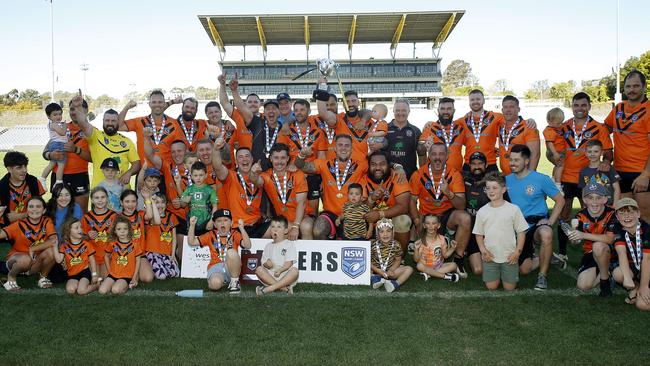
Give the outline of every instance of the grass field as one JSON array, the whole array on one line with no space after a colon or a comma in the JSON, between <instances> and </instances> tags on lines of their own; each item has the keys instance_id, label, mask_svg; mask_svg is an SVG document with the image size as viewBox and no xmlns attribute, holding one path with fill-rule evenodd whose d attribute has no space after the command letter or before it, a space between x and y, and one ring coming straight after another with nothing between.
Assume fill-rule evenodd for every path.
<instances>
[{"instance_id":1,"label":"grass field","mask_svg":"<svg viewBox=\"0 0 650 366\"><path fill-rule=\"evenodd\" d=\"M650 358L650 350L643 341L650 319L649 315L623 303L624 292L618 288L612 298L600 299L595 292L583 293L575 290L575 271L580 255L578 248L569 248L570 267L564 272L552 267L549 277L549 291L533 291L535 275L522 276L518 292L486 292L480 279L474 276L455 284L413 276L398 293L389 294L362 286L298 285L292 298L280 293L257 299L251 286L244 286L242 294L210 293L205 298L191 299L175 297L175 291L192 288L208 289L204 280L177 279L140 286L123 296L102 297L95 293L85 297L67 296L60 284L49 290L37 290L34 278L18 278L23 290L16 295L0 291L0 303L4 312L0 322L0 365L134 364L143 365L224 364L230 365L409 364L646 364ZM38 155L30 153L30 172L37 173L42 169ZM0 256L4 257L10 247L0 243Z\"/></svg>"}]
</instances>

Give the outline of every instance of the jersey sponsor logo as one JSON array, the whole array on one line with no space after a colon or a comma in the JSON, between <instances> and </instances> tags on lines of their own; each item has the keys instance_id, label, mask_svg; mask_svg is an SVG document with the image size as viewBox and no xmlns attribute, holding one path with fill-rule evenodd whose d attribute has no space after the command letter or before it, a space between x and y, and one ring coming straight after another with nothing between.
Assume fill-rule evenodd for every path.
<instances>
[{"instance_id":1,"label":"jersey sponsor logo","mask_svg":"<svg viewBox=\"0 0 650 366\"><path fill-rule=\"evenodd\" d=\"M341 268L344 274L354 279L364 273L366 270L367 265L366 260L366 248L358 247L345 247L341 249Z\"/></svg>"}]
</instances>

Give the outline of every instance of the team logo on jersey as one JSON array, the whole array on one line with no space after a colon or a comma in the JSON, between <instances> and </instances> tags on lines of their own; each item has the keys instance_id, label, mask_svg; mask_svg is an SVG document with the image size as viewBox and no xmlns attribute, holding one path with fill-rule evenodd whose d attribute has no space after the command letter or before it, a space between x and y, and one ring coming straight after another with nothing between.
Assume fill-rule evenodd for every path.
<instances>
[{"instance_id":1,"label":"team logo on jersey","mask_svg":"<svg viewBox=\"0 0 650 366\"><path fill-rule=\"evenodd\" d=\"M413 132L411 130L407 130L406 132L406 136L408 137L412 137L413 136Z\"/></svg>"},{"instance_id":2,"label":"team logo on jersey","mask_svg":"<svg viewBox=\"0 0 650 366\"><path fill-rule=\"evenodd\" d=\"M366 249L362 247L345 247L341 249L341 268L343 272L348 276L353 279L358 277L365 272L367 267L366 258Z\"/></svg>"},{"instance_id":3,"label":"team logo on jersey","mask_svg":"<svg viewBox=\"0 0 650 366\"><path fill-rule=\"evenodd\" d=\"M294 184L293 180L291 180L287 182L287 189L292 189Z\"/></svg>"},{"instance_id":4,"label":"team logo on jersey","mask_svg":"<svg viewBox=\"0 0 650 366\"><path fill-rule=\"evenodd\" d=\"M104 143L107 144L109 143L109 139L106 137L104 137Z\"/></svg>"},{"instance_id":5,"label":"team logo on jersey","mask_svg":"<svg viewBox=\"0 0 650 366\"><path fill-rule=\"evenodd\" d=\"M427 181L424 186L425 188L425 189L429 190L432 189L432 183L429 181Z\"/></svg>"},{"instance_id":6,"label":"team logo on jersey","mask_svg":"<svg viewBox=\"0 0 650 366\"><path fill-rule=\"evenodd\" d=\"M639 117L636 113L630 117L630 119L632 122L636 122L638 119Z\"/></svg>"},{"instance_id":7,"label":"team logo on jersey","mask_svg":"<svg viewBox=\"0 0 650 366\"><path fill-rule=\"evenodd\" d=\"M593 133L590 131L585 131L584 136L585 138L589 139L589 138L593 137Z\"/></svg>"},{"instance_id":8,"label":"team logo on jersey","mask_svg":"<svg viewBox=\"0 0 650 366\"><path fill-rule=\"evenodd\" d=\"M534 185L527 185L525 189L526 194L531 195L533 195L536 189Z\"/></svg>"},{"instance_id":9,"label":"team logo on jersey","mask_svg":"<svg viewBox=\"0 0 650 366\"><path fill-rule=\"evenodd\" d=\"M121 141L120 144L121 147L125 148L127 144L126 143L125 141Z\"/></svg>"},{"instance_id":10,"label":"team logo on jersey","mask_svg":"<svg viewBox=\"0 0 650 366\"><path fill-rule=\"evenodd\" d=\"M623 117L623 115L624 115L622 111L620 111L616 113L616 117L617 119Z\"/></svg>"},{"instance_id":11,"label":"team logo on jersey","mask_svg":"<svg viewBox=\"0 0 650 366\"><path fill-rule=\"evenodd\" d=\"M592 225L588 222L583 224L584 230L588 230L590 229L590 225Z\"/></svg>"}]
</instances>

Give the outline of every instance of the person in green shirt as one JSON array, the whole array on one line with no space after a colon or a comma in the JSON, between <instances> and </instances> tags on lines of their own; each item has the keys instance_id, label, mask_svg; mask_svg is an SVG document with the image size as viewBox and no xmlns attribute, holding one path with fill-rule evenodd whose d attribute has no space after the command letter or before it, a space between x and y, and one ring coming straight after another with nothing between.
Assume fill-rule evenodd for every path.
<instances>
[{"instance_id":1,"label":"person in green shirt","mask_svg":"<svg viewBox=\"0 0 650 366\"><path fill-rule=\"evenodd\" d=\"M197 217L196 230L196 236L213 229L212 215L217 209L218 198L216 193L212 186L206 184L205 179L207 175L207 169L204 163L197 161L191 167L191 177L193 184L188 186L183 193L181 199L181 206L185 207L189 206L189 211L187 215L188 223L190 217Z\"/></svg>"}]
</instances>

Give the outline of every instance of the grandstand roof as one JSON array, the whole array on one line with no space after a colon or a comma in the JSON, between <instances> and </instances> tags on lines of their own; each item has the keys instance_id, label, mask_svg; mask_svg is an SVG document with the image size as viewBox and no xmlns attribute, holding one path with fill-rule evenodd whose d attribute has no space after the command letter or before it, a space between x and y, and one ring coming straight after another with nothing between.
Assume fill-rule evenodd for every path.
<instances>
[{"instance_id":1,"label":"grandstand roof","mask_svg":"<svg viewBox=\"0 0 650 366\"><path fill-rule=\"evenodd\" d=\"M198 17L212 43L219 48L221 52L225 52L225 46L260 45L266 51L266 45L296 45L305 44L308 48L310 44L347 44L351 50L353 43L391 43L391 50L400 42L433 42L439 45L443 43L464 14L462 9L452 11L438 11L391 13L318 14L264 15L199 15Z\"/></svg>"}]
</instances>

